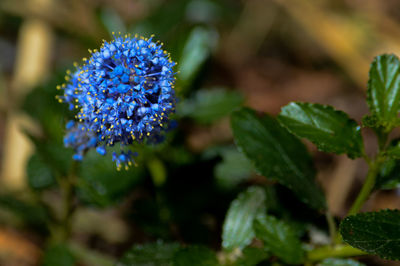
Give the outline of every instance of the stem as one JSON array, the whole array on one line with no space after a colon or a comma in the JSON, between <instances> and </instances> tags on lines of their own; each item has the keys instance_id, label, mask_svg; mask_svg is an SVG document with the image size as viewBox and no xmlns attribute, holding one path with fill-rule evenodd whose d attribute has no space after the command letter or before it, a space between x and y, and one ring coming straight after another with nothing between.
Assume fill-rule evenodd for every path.
<instances>
[{"instance_id":1,"label":"stem","mask_svg":"<svg viewBox=\"0 0 400 266\"><path fill-rule=\"evenodd\" d=\"M380 152L383 151L385 149L389 133L388 135L388 133L383 131L379 131L378 133L377 131L378 143L379 150Z\"/></svg>"},{"instance_id":2,"label":"stem","mask_svg":"<svg viewBox=\"0 0 400 266\"><path fill-rule=\"evenodd\" d=\"M65 181L63 197L63 206L64 212L62 220L62 224L64 229L64 240L67 240L70 234L71 230L71 221L72 215L75 209L74 199L75 199L76 174L78 167L78 162L76 161L72 161L72 163L70 171Z\"/></svg>"},{"instance_id":3,"label":"stem","mask_svg":"<svg viewBox=\"0 0 400 266\"><path fill-rule=\"evenodd\" d=\"M75 194L76 174L78 167L78 162L73 160L71 167L67 176L58 180L60 186L62 198L62 212L61 217L57 224L56 223L52 229L52 242L65 242L69 238L71 230L71 219L75 209L74 198L75 200Z\"/></svg>"},{"instance_id":4,"label":"stem","mask_svg":"<svg viewBox=\"0 0 400 266\"><path fill-rule=\"evenodd\" d=\"M376 156L375 160L371 161L371 160L366 154L364 149L362 158L363 157L369 166L369 168L365 182L362 188L352 206L349 211L348 215L352 215L358 213L374 188L376 180L377 175L380 169L380 167L384 160L384 155L383 155L385 151L389 133L385 131L376 131L376 133L378 140L379 151L377 156Z\"/></svg>"},{"instance_id":5,"label":"stem","mask_svg":"<svg viewBox=\"0 0 400 266\"><path fill-rule=\"evenodd\" d=\"M365 202L367 200L375 185L377 173L378 173L381 164L381 160L379 154L377 158L375 161L374 161L370 163L370 165L365 182L362 188L352 206L349 211L348 215L352 215L358 213L361 208Z\"/></svg>"},{"instance_id":6,"label":"stem","mask_svg":"<svg viewBox=\"0 0 400 266\"><path fill-rule=\"evenodd\" d=\"M312 250L307 253L307 260L310 261L319 261L327 258L334 257L350 257L354 256L367 255L364 251L354 248L348 245L344 244L345 245L337 245L333 247L331 246L326 246L322 247Z\"/></svg>"},{"instance_id":7,"label":"stem","mask_svg":"<svg viewBox=\"0 0 400 266\"><path fill-rule=\"evenodd\" d=\"M332 244L338 244L337 241L338 240L337 233L336 224L333 216L327 211L325 215L328 224L329 232Z\"/></svg>"}]
</instances>

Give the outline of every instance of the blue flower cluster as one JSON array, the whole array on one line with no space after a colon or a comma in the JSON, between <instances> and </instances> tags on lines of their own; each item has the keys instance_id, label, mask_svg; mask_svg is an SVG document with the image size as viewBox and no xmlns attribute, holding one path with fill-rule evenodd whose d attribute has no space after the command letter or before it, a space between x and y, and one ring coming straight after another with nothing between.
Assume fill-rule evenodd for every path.
<instances>
[{"instance_id":1,"label":"blue flower cluster","mask_svg":"<svg viewBox=\"0 0 400 266\"><path fill-rule=\"evenodd\" d=\"M64 90L64 95L58 97L59 101L68 103L71 110L76 109L78 112L76 116L77 122L67 123L67 133L64 140L66 146L74 148L76 152L74 159L82 159L84 152L91 148L95 148L103 156L106 152L105 146L112 146L116 143L120 143L122 148L119 154L114 153L113 157L118 169L123 165L127 166L132 164L134 153L124 150L125 146L136 142L140 143L146 139L154 142L159 141L168 125L170 114L174 112L176 101L174 89L175 75L173 67L177 64L170 59L169 54L162 49L162 44L155 42L150 38L123 36L114 36L114 40L110 42L105 41L99 50L90 51L92 55L90 59L83 58L84 64L80 66L76 65L76 71L67 73L66 79L68 83L57 87Z\"/></svg>"}]
</instances>

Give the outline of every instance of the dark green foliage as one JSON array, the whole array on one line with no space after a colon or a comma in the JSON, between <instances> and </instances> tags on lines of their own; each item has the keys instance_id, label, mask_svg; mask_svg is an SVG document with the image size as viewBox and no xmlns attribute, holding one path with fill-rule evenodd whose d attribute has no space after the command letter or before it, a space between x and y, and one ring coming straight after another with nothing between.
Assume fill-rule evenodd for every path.
<instances>
[{"instance_id":1,"label":"dark green foliage","mask_svg":"<svg viewBox=\"0 0 400 266\"><path fill-rule=\"evenodd\" d=\"M277 181L291 189L300 199L315 209L324 209L326 205L324 196L320 188L315 182L315 171L312 165L311 159L304 145L297 138L292 135L273 118L267 115L259 118L254 111L248 108L244 108L233 113L231 120L234 137L237 145L254 165L256 170L266 177Z\"/></svg>"},{"instance_id":2,"label":"dark green foliage","mask_svg":"<svg viewBox=\"0 0 400 266\"><path fill-rule=\"evenodd\" d=\"M202 27L196 27L191 31L183 49L182 55L179 61L180 62L179 67L180 72L179 77L180 82L186 86L191 83L208 57L210 56L212 51L216 44L217 38L214 32L206 28Z\"/></svg>"},{"instance_id":3,"label":"dark green foliage","mask_svg":"<svg viewBox=\"0 0 400 266\"><path fill-rule=\"evenodd\" d=\"M377 126L383 127L385 131L389 131L399 123L398 114L400 110L400 62L397 56L392 54L390 55L385 54L376 57L370 68L367 94L368 96L367 101L372 115Z\"/></svg>"},{"instance_id":4,"label":"dark green foliage","mask_svg":"<svg viewBox=\"0 0 400 266\"><path fill-rule=\"evenodd\" d=\"M73 114L69 113L66 106L59 103L55 100L56 95L60 93L55 87L63 81L63 75L61 72L57 72L53 79L31 91L26 97L23 103L22 108L26 113L36 120L43 131L43 136L37 136L25 129L26 133L35 146L37 155L41 158L40 160L47 165L52 170L54 174L61 175L66 175L71 167L72 157L73 151L70 149L66 149L63 144L63 137L65 130L65 123Z\"/></svg>"},{"instance_id":5,"label":"dark green foliage","mask_svg":"<svg viewBox=\"0 0 400 266\"><path fill-rule=\"evenodd\" d=\"M63 70L55 73L50 81L41 85L33 90L26 96L22 105L22 110L37 121L43 130L46 137L61 141L65 130L65 124L69 117L73 117L73 113L69 112L67 107L65 104L61 104L55 99L56 95L60 94L60 91L56 89L56 86L64 82L64 75Z\"/></svg>"},{"instance_id":6,"label":"dark green foliage","mask_svg":"<svg viewBox=\"0 0 400 266\"><path fill-rule=\"evenodd\" d=\"M132 187L140 182L144 173L143 165L136 167L132 167L128 170L122 169L121 171L117 171L114 163L111 159L111 154L104 156L99 155L97 152L92 150L87 154L82 162L80 169L80 175L78 180L79 194L84 202L98 206L105 207L117 202L121 199L128 193L129 193Z\"/></svg>"},{"instance_id":7,"label":"dark green foliage","mask_svg":"<svg viewBox=\"0 0 400 266\"><path fill-rule=\"evenodd\" d=\"M182 248L174 254L173 263L174 266L185 266L189 265L194 266L218 266L219 264L217 260L215 252L214 252L207 248L202 246L190 246L185 248Z\"/></svg>"},{"instance_id":8,"label":"dark green foliage","mask_svg":"<svg viewBox=\"0 0 400 266\"><path fill-rule=\"evenodd\" d=\"M268 216L259 216L254 222L254 227L255 233L257 238L261 239L264 243L265 247L274 255L278 257L288 264L298 264L302 262L304 256L304 252L302 248L299 240L295 233L295 231L291 229L289 225L284 222L279 220L272 216L266 215Z\"/></svg>"},{"instance_id":9,"label":"dark green foliage","mask_svg":"<svg viewBox=\"0 0 400 266\"><path fill-rule=\"evenodd\" d=\"M62 143L62 140L57 141L50 138L40 138L35 136L28 132L26 132L27 136L28 136L35 146L36 150L36 154L40 157L40 160L49 166L55 174L64 176L68 173L70 169L72 164L72 160L73 150L65 148Z\"/></svg>"},{"instance_id":10,"label":"dark green foliage","mask_svg":"<svg viewBox=\"0 0 400 266\"><path fill-rule=\"evenodd\" d=\"M184 266L188 265L199 266L215 266L219 265L215 253L206 247L200 246L193 246L183 247L176 243L167 243L157 242L148 244L134 246L129 250L117 264L117 266Z\"/></svg>"},{"instance_id":11,"label":"dark green foliage","mask_svg":"<svg viewBox=\"0 0 400 266\"><path fill-rule=\"evenodd\" d=\"M376 189L394 189L400 186L400 161L398 160L388 159L387 161L383 163L380 169L375 186Z\"/></svg>"},{"instance_id":12,"label":"dark green foliage","mask_svg":"<svg viewBox=\"0 0 400 266\"><path fill-rule=\"evenodd\" d=\"M279 121L293 134L301 138L305 138L316 144L321 151L339 154L347 153L350 158L356 158L362 156L363 146L360 127L354 120L350 119L346 113L338 111L331 107L318 104L302 103L297 103L293 102L283 108L279 116Z\"/></svg>"},{"instance_id":13,"label":"dark green foliage","mask_svg":"<svg viewBox=\"0 0 400 266\"><path fill-rule=\"evenodd\" d=\"M246 248L242 250L242 253L240 257L236 260L234 265L241 266L254 266L259 264L259 263L268 259L270 255L268 250L264 248L246 247Z\"/></svg>"},{"instance_id":14,"label":"dark green foliage","mask_svg":"<svg viewBox=\"0 0 400 266\"><path fill-rule=\"evenodd\" d=\"M387 149L387 155L391 158L396 159L400 159L400 141L398 140L395 141L391 143L393 144Z\"/></svg>"},{"instance_id":15,"label":"dark green foliage","mask_svg":"<svg viewBox=\"0 0 400 266\"><path fill-rule=\"evenodd\" d=\"M240 152L235 148L226 148L221 151L222 161L215 166L214 171L214 175L219 186L224 189L232 189L236 186L250 177L253 171L252 165L248 159Z\"/></svg>"},{"instance_id":16,"label":"dark green foliage","mask_svg":"<svg viewBox=\"0 0 400 266\"><path fill-rule=\"evenodd\" d=\"M180 248L179 244L175 243L167 243L158 242L142 245L137 245L133 247L125 253L123 257L117 264L117 266L169 266L173 265L172 261L175 254Z\"/></svg>"},{"instance_id":17,"label":"dark green foliage","mask_svg":"<svg viewBox=\"0 0 400 266\"><path fill-rule=\"evenodd\" d=\"M43 189L48 188L55 184L56 183L54 175L52 171L46 163L38 155L34 154L29 160L27 166L27 175L28 185L33 189Z\"/></svg>"},{"instance_id":18,"label":"dark green foliage","mask_svg":"<svg viewBox=\"0 0 400 266\"><path fill-rule=\"evenodd\" d=\"M395 260L400 260L400 232L399 228L400 220L400 210L382 210L384 211L374 212L362 213L346 217L342 222L340 226L340 232L344 241L355 247L372 254L375 254L383 258Z\"/></svg>"},{"instance_id":19,"label":"dark green foliage","mask_svg":"<svg viewBox=\"0 0 400 266\"><path fill-rule=\"evenodd\" d=\"M385 161L381 164L379 172L376 181L375 185L375 189L394 189L400 186L400 168L399 139L394 139L390 144L387 149L386 155L388 155Z\"/></svg>"},{"instance_id":20,"label":"dark green foliage","mask_svg":"<svg viewBox=\"0 0 400 266\"><path fill-rule=\"evenodd\" d=\"M239 195L231 204L227 213L223 227L222 240L223 238L222 246L226 249L231 249L237 247L243 248L250 243L254 236L253 223L254 219L259 215L263 215L266 211L265 200L265 193L263 189L259 187L250 187Z\"/></svg>"},{"instance_id":21,"label":"dark green foliage","mask_svg":"<svg viewBox=\"0 0 400 266\"><path fill-rule=\"evenodd\" d=\"M228 91L223 89L217 88L212 88L214 89L206 90L204 89L196 92L193 98L182 102L178 107L178 115L191 118L201 123L209 123L217 120L228 115L235 109L241 106L244 100L242 96L238 92L234 91Z\"/></svg>"},{"instance_id":22,"label":"dark green foliage","mask_svg":"<svg viewBox=\"0 0 400 266\"><path fill-rule=\"evenodd\" d=\"M75 265L76 260L70 251L66 246L59 244L57 245L53 245L47 248L46 249L43 258L42 266L56 266L54 265L63 266L71 266Z\"/></svg>"}]
</instances>

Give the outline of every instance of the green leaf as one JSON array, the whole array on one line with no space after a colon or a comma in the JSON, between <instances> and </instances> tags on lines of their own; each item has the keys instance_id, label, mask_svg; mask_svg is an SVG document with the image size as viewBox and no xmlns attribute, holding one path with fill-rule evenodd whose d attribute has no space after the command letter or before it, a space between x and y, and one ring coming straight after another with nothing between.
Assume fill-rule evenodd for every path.
<instances>
[{"instance_id":1,"label":"green leaf","mask_svg":"<svg viewBox=\"0 0 400 266\"><path fill-rule=\"evenodd\" d=\"M139 183L142 179L144 172L143 165L132 167L128 170L117 171L115 164L112 160L111 155L112 151L109 151L107 155L103 156L99 154L94 150L90 150L85 156L81 164L78 185L79 187L78 194L82 200L86 203L101 207L105 207L115 203L120 200L131 191L132 187Z\"/></svg>"},{"instance_id":2,"label":"green leaf","mask_svg":"<svg viewBox=\"0 0 400 266\"><path fill-rule=\"evenodd\" d=\"M398 188L400 187L400 160L399 160L390 159L383 163L377 176L377 179L375 185L375 189L386 189L388 190Z\"/></svg>"},{"instance_id":3,"label":"green leaf","mask_svg":"<svg viewBox=\"0 0 400 266\"><path fill-rule=\"evenodd\" d=\"M398 122L398 114L400 110L400 60L394 55L385 54L376 57L373 62L370 68L367 95L367 100L372 116L374 116L378 122L386 131L390 131Z\"/></svg>"},{"instance_id":4,"label":"green leaf","mask_svg":"<svg viewBox=\"0 0 400 266\"><path fill-rule=\"evenodd\" d=\"M182 101L182 103L178 105L178 111L177 111L179 115L189 117L201 123L209 123L219 119L230 114L233 110L241 106L244 100L241 94L235 91L229 91L224 89L218 88L214 88L207 90L205 89L197 91L193 98Z\"/></svg>"},{"instance_id":5,"label":"green leaf","mask_svg":"<svg viewBox=\"0 0 400 266\"><path fill-rule=\"evenodd\" d=\"M37 152L48 165L51 166L61 174L66 175L70 170L73 161L72 157L74 153L73 149L69 148L65 148L62 141L58 142L47 142L43 144L41 148L37 148Z\"/></svg>"},{"instance_id":6,"label":"green leaf","mask_svg":"<svg viewBox=\"0 0 400 266\"><path fill-rule=\"evenodd\" d=\"M340 226L340 232L344 241L354 247L369 253L374 254L386 259L396 260L400 260L400 232L399 228L400 222L400 210L382 210L384 211L362 213L346 217L342 222Z\"/></svg>"},{"instance_id":7,"label":"green leaf","mask_svg":"<svg viewBox=\"0 0 400 266\"><path fill-rule=\"evenodd\" d=\"M346 259L330 258L326 258L328 259L324 259L320 264L319 262L318 266L365 266L365 264L359 262L351 259Z\"/></svg>"},{"instance_id":8,"label":"green leaf","mask_svg":"<svg viewBox=\"0 0 400 266\"><path fill-rule=\"evenodd\" d=\"M288 264L298 264L302 262L304 256L304 252L302 248L300 240L297 237L294 231L284 222L279 220L272 216L265 216L263 217L258 217L254 222L254 229L257 237L263 241L265 246L270 252L278 257Z\"/></svg>"},{"instance_id":9,"label":"green leaf","mask_svg":"<svg viewBox=\"0 0 400 266\"><path fill-rule=\"evenodd\" d=\"M176 266L215 266L219 265L216 256L215 252L205 247L201 246L188 246L190 247L183 248L176 252L173 259L173 265Z\"/></svg>"},{"instance_id":10,"label":"green leaf","mask_svg":"<svg viewBox=\"0 0 400 266\"><path fill-rule=\"evenodd\" d=\"M387 152L386 152L389 157L395 159L400 159L400 141L397 140L395 144L391 145L387 150Z\"/></svg>"},{"instance_id":11,"label":"green leaf","mask_svg":"<svg viewBox=\"0 0 400 266\"><path fill-rule=\"evenodd\" d=\"M251 176L253 169L251 164L249 160L240 152L235 147L231 147L233 148L228 148L221 151L222 161L215 166L214 171L214 175L216 179L217 183L221 188L228 189L234 188L236 186L240 183L246 180Z\"/></svg>"},{"instance_id":12,"label":"green leaf","mask_svg":"<svg viewBox=\"0 0 400 266\"><path fill-rule=\"evenodd\" d=\"M361 134L360 126L345 113L334 109L334 107L316 104L293 102L283 107L278 119L290 132L299 137L307 139L316 144L319 150L326 152L340 154L346 153L352 159L362 156L363 144Z\"/></svg>"},{"instance_id":13,"label":"green leaf","mask_svg":"<svg viewBox=\"0 0 400 266\"><path fill-rule=\"evenodd\" d=\"M27 177L28 185L33 189L38 189L36 190L45 189L51 187L55 184L56 184L55 178L52 171L42 159L36 154L32 155L27 164Z\"/></svg>"},{"instance_id":14,"label":"green leaf","mask_svg":"<svg viewBox=\"0 0 400 266\"><path fill-rule=\"evenodd\" d=\"M176 252L180 249L179 244L175 243L167 243L158 242L154 243L140 245L136 245L126 252L121 260L117 264L117 266L173 266L172 262Z\"/></svg>"},{"instance_id":15,"label":"green leaf","mask_svg":"<svg viewBox=\"0 0 400 266\"><path fill-rule=\"evenodd\" d=\"M69 249L65 246L60 244L58 245L54 245L47 248L46 248L43 259L42 266L52 266L56 265L61 266L71 266L76 265L75 262L76 261Z\"/></svg>"},{"instance_id":16,"label":"green leaf","mask_svg":"<svg viewBox=\"0 0 400 266\"><path fill-rule=\"evenodd\" d=\"M68 117L72 117L73 113L68 110L67 103L60 104L55 98L56 95L61 94L61 91L54 88L65 81L64 77L66 72L62 71L57 71L51 74L52 79L42 85L35 88L27 94L22 104L21 109L37 121L38 121L45 135L53 140L61 141L65 132L65 123L68 119Z\"/></svg>"},{"instance_id":17,"label":"green leaf","mask_svg":"<svg viewBox=\"0 0 400 266\"><path fill-rule=\"evenodd\" d=\"M259 214L265 213L265 191L259 187L251 187L239 194L237 198L232 202L227 213L223 227L222 240L222 245L225 249L229 249L237 247L243 248L250 243L254 236L254 232L252 227L255 217Z\"/></svg>"},{"instance_id":18,"label":"green leaf","mask_svg":"<svg viewBox=\"0 0 400 266\"><path fill-rule=\"evenodd\" d=\"M147 35L154 34L159 38L164 39L170 35L172 35L172 40L179 38L179 34L183 34L179 30L183 23L186 13L185 11L187 7L187 0L177 0L166 5L158 3L154 3L154 6L152 6L152 11L148 15L133 23L129 31L130 32L141 34L145 36ZM170 39L168 42L168 46L170 46Z\"/></svg>"},{"instance_id":19,"label":"green leaf","mask_svg":"<svg viewBox=\"0 0 400 266\"><path fill-rule=\"evenodd\" d=\"M58 141L47 141L39 138L33 135L26 131L25 133L30 139L34 143L36 150L36 154L40 157L41 161L50 167L54 173L57 173L64 176L67 175L72 163L73 149L65 148L62 144L62 140Z\"/></svg>"},{"instance_id":20,"label":"green leaf","mask_svg":"<svg viewBox=\"0 0 400 266\"><path fill-rule=\"evenodd\" d=\"M313 167L311 158L308 153L303 143L284 128L273 118L267 115L259 118L252 109L244 108L233 113L231 120L234 137L236 144L253 164L258 172L266 177L276 180L293 191L301 200L316 209L325 209L326 205L324 196L320 188L315 182L315 171Z\"/></svg>"},{"instance_id":21,"label":"green leaf","mask_svg":"<svg viewBox=\"0 0 400 266\"><path fill-rule=\"evenodd\" d=\"M215 48L217 41L217 35L213 31L206 29L202 27L197 27L192 30L190 34L183 50L182 55L179 61L179 73L178 77L185 85L189 84L194 78L206 60L211 54L212 50Z\"/></svg>"},{"instance_id":22,"label":"green leaf","mask_svg":"<svg viewBox=\"0 0 400 266\"><path fill-rule=\"evenodd\" d=\"M261 262L269 258L269 254L267 250L258 248L250 247L246 247L242 252L241 256L235 261L234 265L241 266L253 266L257 265Z\"/></svg>"},{"instance_id":23,"label":"green leaf","mask_svg":"<svg viewBox=\"0 0 400 266\"><path fill-rule=\"evenodd\" d=\"M363 127L367 127L375 129L379 128L379 122L377 118L377 117L369 115L364 115L362 118L362 125Z\"/></svg>"},{"instance_id":24,"label":"green leaf","mask_svg":"<svg viewBox=\"0 0 400 266\"><path fill-rule=\"evenodd\" d=\"M388 158L383 163L380 168L377 176L375 185L375 189L394 189L400 187L400 139L395 139L391 141L386 153Z\"/></svg>"}]
</instances>

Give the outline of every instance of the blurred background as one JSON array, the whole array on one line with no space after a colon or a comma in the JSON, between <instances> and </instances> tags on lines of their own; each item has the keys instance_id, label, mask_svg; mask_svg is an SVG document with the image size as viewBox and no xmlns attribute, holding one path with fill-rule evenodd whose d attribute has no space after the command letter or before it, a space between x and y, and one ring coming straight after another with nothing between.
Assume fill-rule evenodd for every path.
<instances>
[{"instance_id":1,"label":"blurred background","mask_svg":"<svg viewBox=\"0 0 400 266\"><path fill-rule=\"evenodd\" d=\"M265 183L265 179L254 173L250 164L235 148L230 130L229 112L244 104L259 111L277 114L289 101L305 101L329 104L347 112L359 122L368 111L365 96L369 65L375 56L382 53L400 54L400 2L392 0L92 0L0 0L0 157L1 161L0 212L0 265L38 265L44 261L51 265L55 258L62 256L79 265L110 265L133 244L144 243L159 240L201 244L220 250L221 225L230 202L241 189L247 185ZM166 143L153 147L135 147L139 152L138 167L118 173L110 159L90 151L80 166L77 190L76 210L72 218L71 235L68 246L71 253L64 252L63 247L48 249L45 243L53 231L49 226L48 212L60 212L63 203L58 180L68 171L73 151L63 148L64 125L73 114L55 100L56 86L62 83L67 69L73 69L73 63L89 56L88 49L99 48L103 39L110 40L111 32L137 33L146 37L154 33L178 64L177 92L179 101L176 117L178 128L167 136ZM319 171L318 177L327 195L330 210L339 218L344 215L359 189L366 172L366 165L360 160L351 160L344 156L334 156L319 152L312 145L308 145ZM375 193L364 209L400 208L397 184L392 184L383 192ZM310 220L322 219L304 212L297 215L299 230L307 231ZM295 209L288 191L278 187L277 196L287 210ZM364 135L370 155L377 148L373 133L365 130ZM389 263L368 257L368 265L389 265ZM50 210L43 209L43 202L50 206Z\"/></svg>"}]
</instances>

